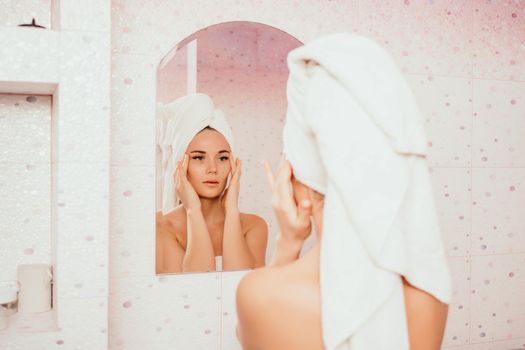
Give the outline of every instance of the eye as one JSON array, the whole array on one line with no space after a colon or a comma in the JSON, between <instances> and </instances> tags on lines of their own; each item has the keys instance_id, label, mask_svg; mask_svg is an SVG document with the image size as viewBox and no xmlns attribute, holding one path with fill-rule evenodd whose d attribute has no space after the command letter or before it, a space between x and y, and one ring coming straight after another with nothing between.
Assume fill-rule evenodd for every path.
<instances>
[{"instance_id":1,"label":"eye","mask_svg":"<svg viewBox=\"0 0 525 350\"><path fill-rule=\"evenodd\" d=\"M230 158L227 156L222 156L218 159L221 161L226 161Z\"/></svg>"},{"instance_id":2,"label":"eye","mask_svg":"<svg viewBox=\"0 0 525 350\"><path fill-rule=\"evenodd\" d=\"M193 156L192 159L195 160L203 160L204 158L205 157L198 155L200 156Z\"/></svg>"}]
</instances>

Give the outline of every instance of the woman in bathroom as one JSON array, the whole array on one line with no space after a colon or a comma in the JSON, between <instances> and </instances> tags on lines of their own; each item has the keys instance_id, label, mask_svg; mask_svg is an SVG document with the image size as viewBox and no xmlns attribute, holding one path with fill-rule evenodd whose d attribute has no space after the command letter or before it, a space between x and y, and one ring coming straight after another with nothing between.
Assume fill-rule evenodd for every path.
<instances>
[{"instance_id":1,"label":"woman in bathroom","mask_svg":"<svg viewBox=\"0 0 525 350\"><path fill-rule=\"evenodd\" d=\"M203 94L195 94L182 97L164 108L166 120L164 137L176 141L171 146L173 159L180 159L172 167L166 166L163 211L157 212L156 269L158 273L195 272L248 269L264 266L267 238L267 226L265 221L257 215L240 212L238 206L241 170L241 160L234 160L232 147L233 139L230 128L221 112L215 109L210 98Z\"/></svg>"},{"instance_id":2,"label":"woman in bathroom","mask_svg":"<svg viewBox=\"0 0 525 350\"><path fill-rule=\"evenodd\" d=\"M439 231L426 159L426 141L415 101L403 77L386 51L370 40L356 35L337 34L315 40L289 53L288 110L283 135L285 159L276 177L266 164L266 170L273 193L272 202L280 228L274 256L270 266L247 273L237 288L238 337L245 350L285 349L370 350L438 350L441 346L451 294L450 278ZM300 249L314 227L317 238L315 246L300 258Z\"/></svg>"}]
</instances>

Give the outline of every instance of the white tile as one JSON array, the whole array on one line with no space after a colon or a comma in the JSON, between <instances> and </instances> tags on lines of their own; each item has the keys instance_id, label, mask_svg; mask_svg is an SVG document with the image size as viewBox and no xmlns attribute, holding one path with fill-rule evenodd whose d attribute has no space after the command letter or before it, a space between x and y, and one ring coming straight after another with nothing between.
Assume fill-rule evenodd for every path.
<instances>
[{"instance_id":1,"label":"white tile","mask_svg":"<svg viewBox=\"0 0 525 350\"><path fill-rule=\"evenodd\" d=\"M137 349L164 349L172 347L179 349L219 349L220 343L220 273L197 273L199 274L167 275L156 277L120 278L111 280L110 309L109 327L112 331L109 348L130 350Z\"/></svg>"},{"instance_id":2,"label":"white tile","mask_svg":"<svg viewBox=\"0 0 525 350\"><path fill-rule=\"evenodd\" d=\"M450 256L467 256L470 251L471 221L471 170L467 168L431 168L431 177L442 236L445 244L446 254Z\"/></svg>"},{"instance_id":3,"label":"white tile","mask_svg":"<svg viewBox=\"0 0 525 350\"><path fill-rule=\"evenodd\" d=\"M111 231L110 235L111 239L110 250L111 261L110 272L111 277L150 276L155 273L155 181L154 177L155 169L151 167L122 167L111 167Z\"/></svg>"},{"instance_id":4,"label":"white tile","mask_svg":"<svg viewBox=\"0 0 525 350\"><path fill-rule=\"evenodd\" d=\"M1 94L0 97L0 163L6 162L13 163L51 163L51 96L15 95Z\"/></svg>"},{"instance_id":5,"label":"white tile","mask_svg":"<svg viewBox=\"0 0 525 350\"><path fill-rule=\"evenodd\" d=\"M0 280L16 280L17 266L21 264L40 263L51 264L51 221L50 217L51 207L51 177L50 164L0 163L0 226L3 230L0 234Z\"/></svg>"},{"instance_id":6,"label":"white tile","mask_svg":"<svg viewBox=\"0 0 525 350\"><path fill-rule=\"evenodd\" d=\"M406 75L421 111L428 142L428 157L430 166L461 166L465 167L471 165L472 118L472 83L471 79L461 78L439 77L423 75Z\"/></svg>"},{"instance_id":7,"label":"white tile","mask_svg":"<svg viewBox=\"0 0 525 350\"><path fill-rule=\"evenodd\" d=\"M3 4L2 7L8 10L4 13L9 14L7 22L0 22L0 25L4 25L7 27L15 27L21 24L31 24L32 19L34 18L37 24L45 27L50 30L51 26L51 0L13 0L11 1L6 1L11 4Z\"/></svg>"},{"instance_id":8,"label":"white tile","mask_svg":"<svg viewBox=\"0 0 525 350\"><path fill-rule=\"evenodd\" d=\"M104 349L107 341L108 327L108 297L96 297L94 298L75 298L71 299L65 298L60 299L57 308L57 316L58 326L65 331L64 338L64 345L67 343L79 345L81 338L84 342L84 348L89 349ZM84 335L88 339L82 339Z\"/></svg>"},{"instance_id":9,"label":"white tile","mask_svg":"<svg viewBox=\"0 0 525 350\"><path fill-rule=\"evenodd\" d=\"M57 142L59 146L58 151L58 162L100 162L109 161L110 129L110 68L109 35L104 33L90 32L61 32L60 60L60 85L55 99L58 118Z\"/></svg>"},{"instance_id":10,"label":"white tile","mask_svg":"<svg viewBox=\"0 0 525 350\"><path fill-rule=\"evenodd\" d=\"M89 1L57 1L59 8L56 10L59 11L60 29L62 31L90 31L109 32L111 28L111 2L104 0L93 0Z\"/></svg>"},{"instance_id":11,"label":"white tile","mask_svg":"<svg viewBox=\"0 0 525 350\"><path fill-rule=\"evenodd\" d=\"M58 175L57 186L57 217L56 230L57 258L55 267L58 297L84 297L103 296L107 295L108 262L109 214L109 201L108 197L109 179L108 164L64 164L60 163L57 168Z\"/></svg>"},{"instance_id":12,"label":"white tile","mask_svg":"<svg viewBox=\"0 0 525 350\"><path fill-rule=\"evenodd\" d=\"M159 60L154 56L123 54L113 54L112 59L112 99L111 103L112 113L111 127L112 133L111 137L112 165L155 165L155 111L156 102L155 98L156 84L156 71Z\"/></svg>"},{"instance_id":13,"label":"white tile","mask_svg":"<svg viewBox=\"0 0 525 350\"><path fill-rule=\"evenodd\" d=\"M504 255L473 256L471 260L472 271L471 292L471 306L470 339L471 343L485 342L518 338L525 338L525 301L523 292L525 288L525 254L506 254Z\"/></svg>"},{"instance_id":14,"label":"white tile","mask_svg":"<svg viewBox=\"0 0 525 350\"><path fill-rule=\"evenodd\" d=\"M49 83L57 84L59 80L59 44L60 42L59 33L47 30L27 29L17 28L7 28L0 31L0 41L3 45L0 49L0 78L1 82L22 83L26 84L30 82L37 83ZM13 89L8 89L6 92L12 93ZM0 88L4 87L4 84L0 84Z\"/></svg>"},{"instance_id":15,"label":"white tile","mask_svg":"<svg viewBox=\"0 0 525 350\"><path fill-rule=\"evenodd\" d=\"M452 300L449 306L449 310L445 332L443 340L443 346L454 346L469 344L469 327L470 307L469 302L470 298L469 294L470 290L470 264L468 258L460 257L449 257L448 262L452 277Z\"/></svg>"},{"instance_id":16,"label":"white tile","mask_svg":"<svg viewBox=\"0 0 525 350\"><path fill-rule=\"evenodd\" d=\"M241 350L242 348L236 336L237 319L236 304L236 292L238 284L244 275L250 271L245 269L244 271L224 272L222 273L221 294L222 303L221 310L221 322L222 328L221 345L221 349L236 350Z\"/></svg>"},{"instance_id":17,"label":"white tile","mask_svg":"<svg viewBox=\"0 0 525 350\"><path fill-rule=\"evenodd\" d=\"M472 211L472 254L484 254L525 252L525 223L523 219L523 214L525 210L525 168L479 168L473 169L472 198L473 202Z\"/></svg>"},{"instance_id":18,"label":"white tile","mask_svg":"<svg viewBox=\"0 0 525 350\"><path fill-rule=\"evenodd\" d=\"M520 338L522 339L518 339L499 341L491 341L483 343L474 344L463 347L461 347L461 350L514 350L525 349L525 338ZM458 348L449 348L452 349L459 350Z\"/></svg>"},{"instance_id":19,"label":"white tile","mask_svg":"<svg viewBox=\"0 0 525 350\"><path fill-rule=\"evenodd\" d=\"M473 98L474 102L472 153L473 166L490 167L497 166L504 167L525 166L525 138L523 138L525 127L525 119L523 115L525 103L525 82L496 81L492 80L474 80Z\"/></svg>"}]
</instances>

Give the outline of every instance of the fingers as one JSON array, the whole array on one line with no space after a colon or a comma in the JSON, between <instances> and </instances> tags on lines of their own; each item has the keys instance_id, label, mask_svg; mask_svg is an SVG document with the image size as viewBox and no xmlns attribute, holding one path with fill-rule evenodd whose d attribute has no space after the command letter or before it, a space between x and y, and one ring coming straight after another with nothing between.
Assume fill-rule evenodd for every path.
<instances>
[{"instance_id":1,"label":"fingers","mask_svg":"<svg viewBox=\"0 0 525 350\"><path fill-rule=\"evenodd\" d=\"M237 158L236 163L237 163L236 166L236 170L237 176L240 180L241 173L241 170L242 162L239 158Z\"/></svg>"},{"instance_id":2,"label":"fingers","mask_svg":"<svg viewBox=\"0 0 525 350\"><path fill-rule=\"evenodd\" d=\"M263 160L262 162L270 188L273 191L275 181L273 173L270 165L268 161L267 160Z\"/></svg>"},{"instance_id":3,"label":"fingers","mask_svg":"<svg viewBox=\"0 0 525 350\"><path fill-rule=\"evenodd\" d=\"M236 169L236 161L234 161L234 157L232 156L231 155L229 159L231 170L231 176L233 177L235 173Z\"/></svg>"},{"instance_id":4,"label":"fingers","mask_svg":"<svg viewBox=\"0 0 525 350\"><path fill-rule=\"evenodd\" d=\"M184 154L182 162L182 166L183 174L186 175L187 173L188 168L189 158L188 154Z\"/></svg>"},{"instance_id":5,"label":"fingers","mask_svg":"<svg viewBox=\"0 0 525 350\"><path fill-rule=\"evenodd\" d=\"M180 172L181 165L180 161L177 161L177 163L174 174L174 178L175 188L179 188L181 183L181 179Z\"/></svg>"},{"instance_id":6,"label":"fingers","mask_svg":"<svg viewBox=\"0 0 525 350\"><path fill-rule=\"evenodd\" d=\"M299 204L297 208L297 220L299 225L303 227L308 227L310 224L310 217L312 213L312 205L310 201L308 200L302 200Z\"/></svg>"}]
</instances>

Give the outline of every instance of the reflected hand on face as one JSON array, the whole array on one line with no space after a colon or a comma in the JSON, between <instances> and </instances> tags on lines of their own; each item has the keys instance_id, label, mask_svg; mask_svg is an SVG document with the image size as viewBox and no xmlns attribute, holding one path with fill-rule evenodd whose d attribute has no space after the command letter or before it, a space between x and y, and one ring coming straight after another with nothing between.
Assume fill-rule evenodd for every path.
<instances>
[{"instance_id":1,"label":"reflected hand on face","mask_svg":"<svg viewBox=\"0 0 525 350\"><path fill-rule=\"evenodd\" d=\"M221 199L222 205L226 212L238 210L238 200L240 189L241 164L241 160L237 158L234 162L232 157L230 157L231 173L232 174L228 188L225 191Z\"/></svg>"},{"instance_id":2,"label":"reflected hand on face","mask_svg":"<svg viewBox=\"0 0 525 350\"><path fill-rule=\"evenodd\" d=\"M182 161L177 161L177 167L174 175L175 187L176 192L178 197L182 202L183 205L186 210L200 210L201 203L199 197L193 187L189 181L187 177L188 166L189 160L189 156L185 154Z\"/></svg>"},{"instance_id":3,"label":"reflected hand on face","mask_svg":"<svg viewBox=\"0 0 525 350\"><path fill-rule=\"evenodd\" d=\"M294 197L292 182L292 169L289 161L283 161L279 170L275 178L268 162L264 161L265 171L272 190L272 206L276 215L277 220L281 230L281 237L287 239L294 241L303 241L311 234L311 225L310 216L312 213L312 205L310 201L304 200L297 204Z\"/></svg>"}]
</instances>

